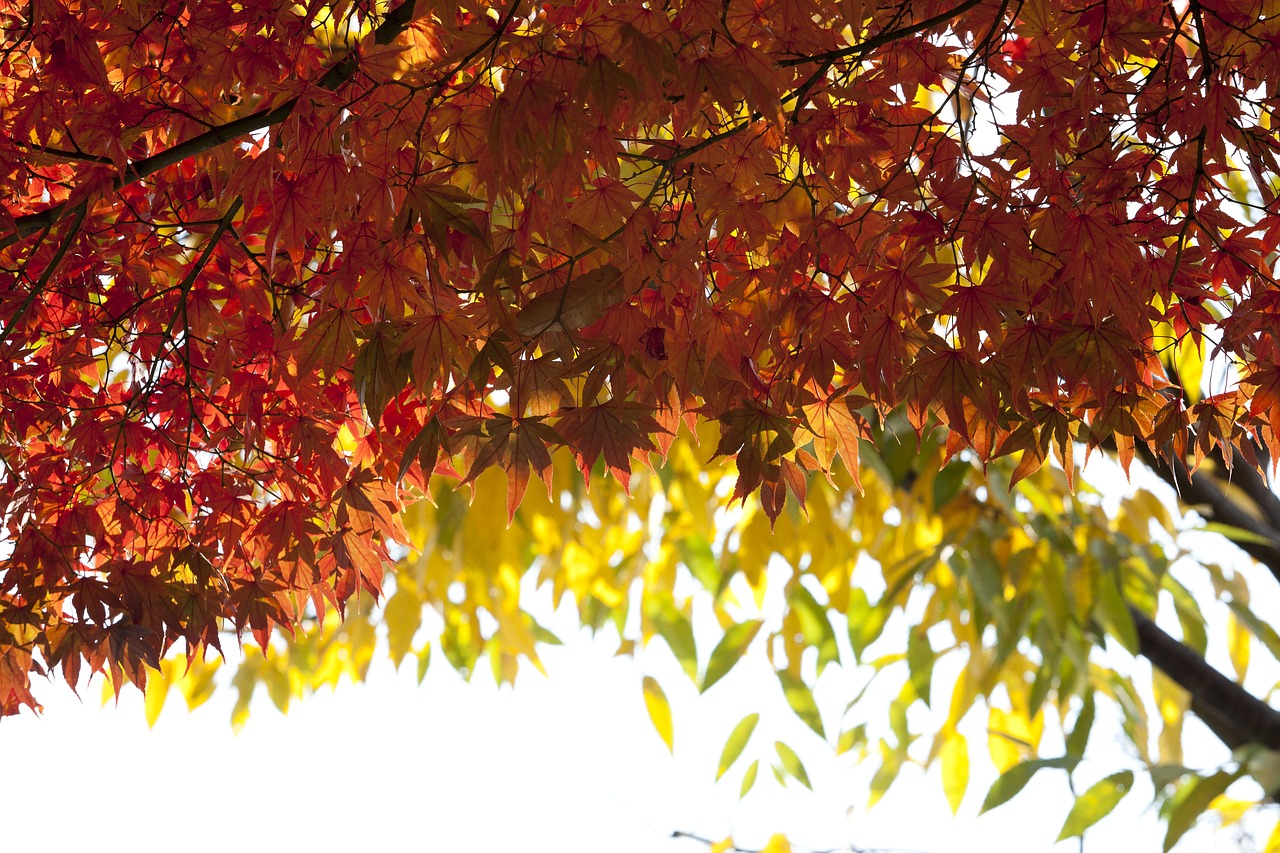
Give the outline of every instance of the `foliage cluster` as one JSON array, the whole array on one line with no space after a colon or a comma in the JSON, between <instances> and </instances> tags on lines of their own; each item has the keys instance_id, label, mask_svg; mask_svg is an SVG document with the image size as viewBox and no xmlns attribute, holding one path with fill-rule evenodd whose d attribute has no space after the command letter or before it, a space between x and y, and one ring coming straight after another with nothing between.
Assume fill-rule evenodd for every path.
<instances>
[{"instance_id":1,"label":"foliage cluster","mask_svg":"<svg viewBox=\"0 0 1280 853\"><path fill-rule=\"evenodd\" d=\"M548 639L519 602L520 580L532 567L595 628L612 621L628 643L662 637L704 688L762 634L792 709L820 735L828 734L810 695L816 671L843 658L831 613L843 614L851 655L861 657L891 610L907 608L913 626L902 659L867 662L907 676L884 735L841 722L840 745L870 744L885 786L912 755L906 708L935 701L930 674L939 655L967 656L948 719L923 758L943 761L953 803L963 792L968 750L956 726L980 697L991 714L996 764L1023 779L1049 707L1082 751L1099 697L1112 698L1176 828L1234 776L1192 776L1178 762L1176 727L1189 703L1230 743L1280 749L1278 715L1205 666L1203 618L1150 533L1172 523L1148 495L1130 499L1113 519L1073 491L1077 447L1147 462L1280 575L1280 506L1259 471L1280 453L1278 106L1280 7L1274 0L919 0L669 0L665 2L360 0L185 4L176 0L0 2L0 355L0 519L0 713L36 706L31 674L57 670L73 685L88 670L140 686L175 648L197 676L226 626L265 649L238 676L286 698L310 678L363 667L375 636L367 617L400 545L415 545L384 608L394 658L421 653L413 636L424 605L442 614L441 653L468 673L484 654L504 681ZM1150 754L1143 689L1092 656L1105 636L1156 663L1162 744ZM1235 575L1204 567L1231 612L1238 673L1250 632L1275 652L1276 639ZM725 639L705 659L692 647L684 571L710 596ZM790 566L781 626L766 626L757 607L771 553ZM887 592L875 604L853 580L860 559L878 564ZM683 430L735 467L731 485L677 437ZM1112 803L1132 779L1119 775L1080 802ZM1182 625L1181 644L1151 621L1162 600ZM645 700L665 731L662 687L646 681ZM801 777L792 753L778 749L779 772ZM523 536L497 536L504 516Z\"/></svg>"}]
</instances>

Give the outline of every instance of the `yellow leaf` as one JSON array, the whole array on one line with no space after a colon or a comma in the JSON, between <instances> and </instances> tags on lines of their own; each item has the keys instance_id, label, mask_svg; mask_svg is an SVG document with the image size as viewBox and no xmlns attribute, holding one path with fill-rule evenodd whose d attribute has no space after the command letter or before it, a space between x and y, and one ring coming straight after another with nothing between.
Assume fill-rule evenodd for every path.
<instances>
[{"instance_id":1,"label":"yellow leaf","mask_svg":"<svg viewBox=\"0 0 1280 853\"><path fill-rule=\"evenodd\" d=\"M988 741L989 749L993 763L998 771L1003 773L1026 757L1033 757L1035 753L1035 746L1039 738L1039 733L1025 715L1015 712L1009 712L993 706L989 712Z\"/></svg>"},{"instance_id":2,"label":"yellow leaf","mask_svg":"<svg viewBox=\"0 0 1280 853\"><path fill-rule=\"evenodd\" d=\"M735 727L731 733L722 751L716 776L718 781L742 753L754 730L759 718L759 713L752 713L743 718Z\"/></svg>"},{"instance_id":3,"label":"yellow leaf","mask_svg":"<svg viewBox=\"0 0 1280 853\"><path fill-rule=\"evenodd\" d=\"M1251 638L1249 633L1234 613L1229 613L1227 627L1228 650L1231 662L1238 682L1243 682L1248 669L1250 657L1250 648Z\"/></svg>"},{"instance_id":4,"label":"yellow leaf","mask_svg":"<svg viewBox=\"0 0 1280 853\"><path fill-rule=\"evenodd\" d=\"M656 680L648 675L643 678L643 690L645 703L652 722L656 730L666 745L669 751L673 752L673 725L672 716L669 704L664 692Z\"/></svg>"},{"instance_id":5,"label":"yellow leaf","mask_svg":"<svg viewBox=\"0 0 1280 853\"><path fill-rule=\"evenodd\" d=\"M216 687L215 676L223 662L222 658L216 656L207 661L198 657L191 662L183 676L178 682L178 686L186 702L188 710L193 710L206 702L212 695Z\"/></svg>"},{"instance_id":6,"label":"yellow leaf","mask_svg":"<svg viewBox=\"0 0 1280 853\"><path fill-rule=\"evenodd\" d=\"M160 672L152 673L147 680L144 703L146 720L149 727L153 727L163 707L175 674L173 660L163 660L161 664Z\"/></svg>"},{"instance_id":7,"label":"yellow leaf","mask_svg":"<svg viewBox=\"0 0 1280 853\"><path fill-rule=\"evenodd\" d=\"M387 636L390 656L394 665L398 668L402 660L411 650L414 637L421 623L422 602L413 586L406 580L402 582L398 580L396 592L387 600L383 615L387 628Z\"/></svg>"},{"instance_id":8,"label":"yellow leaf","mask_svg":"<svg viewBox=\"0 0 1280 853\"><path fill-rule=\"evenodd\" d=\"M1224 828L1239 822L1243 817L1259 805L1256 801L1236 799L1223 794L1215 798L1209 807L1220 815L1220 827Z\"/></svg>"},{"instance_id":9,"label":"yellow leaf","mask_svg":"<svg viewBox=\"0 0 1280 853\"><path fill-rule=\"evenodd\" d=\"M966 740L962 734L952 731L947 734L940 753L943 789L953 814L956 814L966 791L969 779L969 754Z\"/></svg>"},{"instance_id":10,"label":"yellow leaf","mask_svg":"<svg viewBox=\"0 0 1280 853\"><path fill-rule=\"evenodd\" d=\"M1161 762L1167 764L1182 764L1182 726L1184 715L1190 704L1190 695L1159 670L1153 668L1153 698L1163 724L1158 740L1159 752Z\"/></svg>"},{"instance_id":11,"label":"yellow leaf","mask_svg":"<svg viewBox=\"0 0 1280 853\"><path fill-rule=\"evenodd\" d=\"M792 848L786 837L780 834L775 834L769 840L759 853L791 853Z\"/></svg>"},{"instance_id":12,"label":"yellow leaf","mask_svg":"<svg viewBox=\"0 0 1280 853\"><path fill-rule=\"evenodd\" d=\"M759 764L758 758L748 768L744 775L740 789L739 799L744 798L754 785L758 774Z\"/></svg>"},{"instance_id":13,"label":"yellow leaf","mask_svg":"<svg viewBox=\"0 0 1280 853\"><path fill-rule=\"evenodd\" d=\"M1263 853L1280 853L1280 822L1277 823L1267 840Z\"/></svg>"}]
</instances>

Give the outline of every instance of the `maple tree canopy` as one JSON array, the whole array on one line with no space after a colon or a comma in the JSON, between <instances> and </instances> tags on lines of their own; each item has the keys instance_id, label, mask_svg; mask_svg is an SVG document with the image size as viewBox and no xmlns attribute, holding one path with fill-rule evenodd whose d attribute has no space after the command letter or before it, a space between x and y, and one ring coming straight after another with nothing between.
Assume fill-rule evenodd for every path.
<instances>
[{"instance_id":1,"label":"maple tree canopy","mask_svg":"<svg viewBox=\"0 0 1280 853\"><path fill-rule=\"evenodd\" d=\"M607 473L622 483L665 453L682 423L718 425L717 453L736 460L735 498L756 494L771 519L839 458L857 476L858 442L898 407L917 431L945 430L945 459L965 450L982 462L1012 455L1014 483L1056 454L1070 473L1073 443L1114 445L1126 465L1138 447L1195 464L1221 446L1280 454L1280 289L1276 285L1280 4L1267 0L868 3L851 0L487 3L64 1L0 4L0 182L0 500L6 532L0 574L0 708L34 707L29 674L57 667L73 685L85 667L139 683L180 638L191 655L217 642L224 621L259 638L381 588L403 501L438 475L473 482L489 467L505 470L509 519L535 475L551 489L552 452L564 447L586 480ZM1188 381L1162 356L1205 347L1215 368Z\"/></svg>"}]
</instances>

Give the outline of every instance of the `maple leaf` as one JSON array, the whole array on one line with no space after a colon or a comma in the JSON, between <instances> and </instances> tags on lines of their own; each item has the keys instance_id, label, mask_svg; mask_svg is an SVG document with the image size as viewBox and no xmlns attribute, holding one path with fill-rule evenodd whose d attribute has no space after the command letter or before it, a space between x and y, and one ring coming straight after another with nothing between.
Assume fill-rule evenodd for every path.
<instances>
[{"instance_id":1,"label":"maple leaf","mask_svg":"<svg viewBox=\"0 0 1280 853\"><path fill-rule=\"evenodd\" d=\"M864 411L903 411L920 432L945 431L937 461L1021 455L1010 474L1023 479L1078 438L1129 458L1148 446L1190 452L1197 464L1231 446L1250 458L1280 457L1274 326L1280 303L1271 262L1280 234L1272 18L1250 5L1181 14L1130 0L1080 10L1053 3L836 4L815 14L802 4L635 3L445 6L435 3L296 5L204 4L185 15L181 40L166 16L139 17L103 1L14 14L1 77L0 176L7 191L0 224L0 350L4 357L0 499L12 543L2 588L22 591L23 605L0 619L34 635L11 660L28 673L57 634L60 665L142 675L137 638L111 645L90 626L138 625L161 652L176 638L211 645L223 619L258 636L296 626L308 597L321 609L378 586L406 493L502 468L511 519L534 472L550 483L554 447L565 447L589 482L599 463L625 484L654 449L669 451L678 425L722 427L719 453L736 457L738 501L758 492L769 519L782 525L786 497L813 499L806 476L842 461L858 483ZM1205 360L1242 366L1240 389L1206 403L1171 400L1157 337L1211 344ZM4 710L34 700L12 685ZM58 628L70 612L91 627Z\"/></svg>"},{"instance_id":2,"label":"maple leaf","mask_svg":"<svg viewBox=\"0 0 1280 853\"><path fill-rule=\"evenodd\" d=\"M658 450L649 436L662 429L646 408L634 403L607 403L564 410L555 425L558 433L574 451L574 455L585 482L589 484L593 466L603 456L607 470L627 488L631 474L630 457Z\"/></svg>"},{"instance_id":3,"label":"maple leaf","mask_svg":"<svg viewBox=\"0 0 1280 853\"><path fill-rule=\"evenodd\" d=\"M621 270L609 263L571 279L564 287L538 295L523 306L515 317L516 327L524 338L533 338L548 332L570 332L589 325L598 319L623 297Z\"/></svg>"}]
</instances>

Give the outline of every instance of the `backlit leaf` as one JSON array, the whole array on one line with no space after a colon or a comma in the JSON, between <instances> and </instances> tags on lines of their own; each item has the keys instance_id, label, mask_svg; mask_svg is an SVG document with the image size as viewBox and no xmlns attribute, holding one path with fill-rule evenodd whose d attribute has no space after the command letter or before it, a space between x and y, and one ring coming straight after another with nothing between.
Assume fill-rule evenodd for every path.
<instances>
[{"instance_id":1,"label":"backlit leaf","mask_svg":"<svg viewBox=\"0 0 1280 853\"><path fill-rule=\"evenodd\" d=\"M803 681L786 671L779 671L777 675L781 683L786 700L798 717L802 720L820 737L825 738L825 731L816 701L810 688Z\"/></svg>"},{"instance_id":2,"label":"backlit leaf","mask_svg":"<svg viewBox=\"0 0 1280 853\"><path fill-rule=\"evenodd\" d=\"M1214 799L1220 795L1239 777L1239 773L1230 773L1223 770L1207 776L1195 775L1180 784L1170 803L1166 813L1167 827L1163 844L1163 851L1167 853L1209 808Z\"/></svg>"},{"instance_id":3,"label":"backlit leaf","mask_svg":"<svg viewBox=\"0 0 1280 853\"><path fill-rule=\"evenodd\" d=\"M1055 768L1071 770L1078 764L1080 758L1068 755L1059 758L1043 759L1035 759L1019 763L1004 771L988 791L979 813L993 809L1007 802L1019 793L1039 770L1046 768Z\"/></svg>"},{"instance_id":4,"label":"backlit leaf","mask_svg":"<svg viewBox=\"0 0 1280 853\"><path fill-rule=\"evenodd\" d=\"M723 748L718 764L716 779L719 780L729 769L742 753L751 737L759 720L759 713L752 713L743 718L735 727L729 736Z\"/></svg>"},{"instance_id":5,"label":"backlit leaf","mask_svg":"<svg viewBox=\"0 0 1280 853\"><path fill-rule=\"evenodd\" d=\"M758 619L733 625L727 629L724 635L712 652L702 679L701 690L705 692L728 673L743 655L760 629L762 623Z\"/></svg>"},{"instance_id":6,"label":"backlit leaf","mask_svg":"<svg viewBox=\"0 0 1280 853\"><path fill-rule=\"evenodd\" d=\"M813 789L804 766L798 756L790 746L778 740L775 744L775 749L781 762L782 767L789 776L797 780L807 788Z\"/></svg>"},{"instance_id":7,"label":"backlit leaf","mask_svg":"<svg viewBox=\"0 0 1280 853\"><path fill-rule=\"evenodd\" d=\"M739 794L740 799L744 798L754 785L758 775L759 761L755 760L749 766L744 775L740 789Z\"/></svg>"},{"instance_id":8,"label":"backlit leaf","mask_svg":"<svg viewBox=\"0 0 1280 853\"><path fill-rule=\"evenodd\" d=\"M673 752L673 724L671 710L665 694L658 682L650 676L646 676L643 681L643 691L645 704L653 726L669 750Z\"/></svg>"},{"instance_id":9,"label":"backlit leaf","mask_svg":"<svg viewBox=\"0 0 1280 853\"><path fill-rule=\"evenodd\" d=\"M1133 783L1133 772L1123 771L1109 776L1097 782L1078 797L1069 814L1058 837L1058 841L1073 837L1082 836L1085 831L1112 811L1115 807L1131 790Z\"/></svg>"},{"instance_id":10,"label":"backlit leaf","mask_svg":"<svg viewBox=\"0 0 1280 853\"><path fill-rule=\"evenodd\" d=\"M947 735L940 752L942 782L945 795L953 813L957 814L960 805L968 786L969 776L969 755L967 742L963 735L953 732Z\"/></svg>"}]
</instances>

